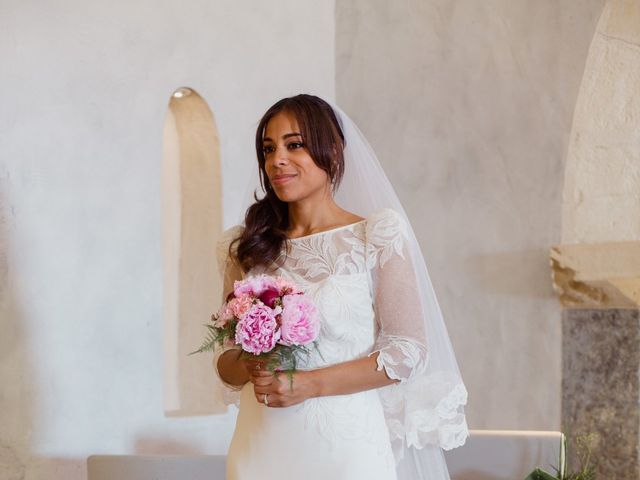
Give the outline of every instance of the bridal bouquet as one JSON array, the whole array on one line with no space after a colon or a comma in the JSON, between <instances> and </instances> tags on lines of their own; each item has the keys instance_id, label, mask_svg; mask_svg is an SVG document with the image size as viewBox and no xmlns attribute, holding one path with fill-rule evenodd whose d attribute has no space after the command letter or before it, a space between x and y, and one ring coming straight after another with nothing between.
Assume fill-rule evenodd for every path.
<instances>
[{"instance_id":1,"label":"bridal bouquet","mask_svg":"<svg viewBox=\"0 0 640 480\"><path fill-rule=\"evenodd\" d=\"M228 296L218 311L211 316L211 323L205 325L208 329L208 334L202 346L191 354L213 350L217 346L241 346L241 355L264 359L270 371L282 370L278 366L287 366L295 372L298 353L308 354L310 345L314 345L319 333L320 323L317 308L309 296L294 284L281 277L262 274L234 282L234 289Z\"/></svg>"}]
</instances>

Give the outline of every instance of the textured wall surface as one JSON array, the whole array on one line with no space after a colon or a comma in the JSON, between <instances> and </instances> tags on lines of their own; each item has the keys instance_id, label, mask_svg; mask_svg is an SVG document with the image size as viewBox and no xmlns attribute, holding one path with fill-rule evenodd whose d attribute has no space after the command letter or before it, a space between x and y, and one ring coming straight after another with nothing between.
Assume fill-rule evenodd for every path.
<instances>
[{"instance_id":1,"label":"textured wall surface","mask_svg":"<svg viewBox=\"0 0 640 480\"><path fill-rule=\"evenodd\" d=\"M161 226L161 171L164 121L170 94L183 84L195 88L211 106L219 129L226 204L232 214L235 206L230 202L247 169L255 160L254 134L259 117L276 99L305 90L329 97L334 96L334 2L279 1L277 6L261 2L191 1L184 3L160 3L143 0L111 3L62 0L54 3L6 1L0 4L0 63L3 67L0 118L1 193L0 244L1 331L0 340L0 479L84 479L86 457L90 453L219 453L227 450L235 414L180 419L163 417L163 354Z\"/></svg>"},{"instance_id":2,"label":"textured wall surface","mask_svg":"<svg viewBox=\"0 0 640 480\"><path fill-rule=\"evenodd\" d=\"M640 476L640 412L639 408L640 334L640 315L638 309L567 309L563 315L563 423L570 436L568 444L570 449L568 457L575 472L580 466L578 460L586 452L576 451L575 438L588 439L587 435L591 435L590 447L597 464L597 478L623 480L637 480Z\"/></svg>"},{"instance_id":3,"label":"textured wall surface","mask_svg":"<svg viewBox=\"0 0 640 480\"><path fill-rule=\"evenodd\" d=\"M559 429L560 425L561 372L561 307L551 287L548 248L559 242L564 165L575 102L589 46L604 0L557 1L467 0L409 0L401 2L337 0L337 22L337 99L359 124L371 142L413 221L469 392L468 422L471 428Z\"/></svg>"},{"instance_id":4,"label":"textured wall surface","mask_svg":"<svg viewBox=\"0 0 640 480\"><path fill-rule=\"evenodd\" d=\"M0 478L80 479L85 476L84 459L90 453L218 453L226 450L235 413L213 417L165 418L163 414L161 191L162 128L169 96L178 86L193 86L210 105L219 128L226 212L232 219L239 208L231 202L255 156L252 135L260 115L279 97L306 91L337 100L369 137L414 222L470 394L469 425L473 428L557 429L560 417L560 307L551 290L547 252L560 239L560 210L564 161L574 107L588 47L605 0L554 1L550 0L426 1L339 0L335 2L229 2L196 0L180 4L160 4L144 0L113 4L61 1L51 4L10 0L0 4L0 64L4 65L0 130L0 320L0 381L4 386L0 400Z\"/></svg>"}]
</instances>

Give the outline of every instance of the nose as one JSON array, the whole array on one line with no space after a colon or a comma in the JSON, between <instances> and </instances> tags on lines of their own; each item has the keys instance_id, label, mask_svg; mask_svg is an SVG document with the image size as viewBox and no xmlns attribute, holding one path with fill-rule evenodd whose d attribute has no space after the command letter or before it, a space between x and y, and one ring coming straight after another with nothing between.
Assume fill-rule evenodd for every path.
<instances>
[{"instance_id":1,"label":"nose","mask_svg":"<svg viewBox=\"0 0 640 480\"><path fill-rule=\"evenodd\" d=\"M276 151L274 153L274 163L277 165L286 165L288 162L288 152L286 146L284 147L276 147Z\"/></svg>"}]
</instances>

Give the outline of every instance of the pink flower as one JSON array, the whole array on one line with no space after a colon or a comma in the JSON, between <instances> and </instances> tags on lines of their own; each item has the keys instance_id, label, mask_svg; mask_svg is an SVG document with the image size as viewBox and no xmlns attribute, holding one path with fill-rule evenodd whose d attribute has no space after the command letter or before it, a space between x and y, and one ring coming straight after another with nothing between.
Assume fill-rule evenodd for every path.
<instances>
[{"instance_id":1,"label":"pink flower","mask_svg":"<svg viewBox=\"0 0 640 480\"><path fill-rule=\"evenodd\" d=\"M240 318L244 316L248 310L252 307L253 303L253 298L248 295L242 295L229 301L229 307L235 317Z\"/></svg>"},{"instance_id":2,"label":"pink flower","mask_svg":"<svg viewBox=\"0 0 640 480\"><path fill-rule=\"evenodd\" d=\"M216 315L217 315L217 319L214 320L214 325L219 328L224 328L228 321L232 319L235 315L231 307L229 302L225 302L220 308Z\"/></svg>"},{"instance_id":3,"label":"pink flower","mask_svg":"<svg viewBox=\"0 0 640 480\"><path fill-rule=\"evenodd\" d=\"M271 308L274 308L276 300L280 297L279 290L269 287L263 291L259 298L263 303Z\"/></svg>"},{"instance_id":4,"label":"pink flower","mask_svg":"<svg viewBox=\"0 0 640 480\"><path fill-rule=\"evenodd\" d=\"M281 334L280 343L286 345L305 345L310 343L317 338L320 328L320 324L317 309L313 302L305 295L292 294L283 296L283 310L281 318Z\"/></svg>"},{"instance_id":5,"label":"pink flower","mask_svg":"<svg viewBox=\"0 0 640 480\"><path fill-rule=\"evenodd\" d=\"M302 293L302 291L294 284L282 277L279 276L275 278L275 284L281 295L291 294L296 293Z\"/></svg>"},{"instance_id":6,"label":"pink flower","mask_svg":"<svg viewBox=\"0 0 640 480\"><path fill-rule=\"evenodd\" d=\"M237 297L244 295L249 295L259 297L265 290L270 289L277 290L277 288L274 277L264 274L261 274L249 277L239 281L237 279L234 283L234 295Z\"/></svg>"},{"instance_id":7,"label":"pink flower","mask_svg":"<svg viewBox=\"0 0 640 480\"><path fill-rule=\"evenodd\" d=\"M280 337L280 332L272 309L260 303L256 303L251 308L239 321L236 327L235 339L236 343L241 345L244 350L256 355L271 351Z\"/></svg>"}]
</instances>

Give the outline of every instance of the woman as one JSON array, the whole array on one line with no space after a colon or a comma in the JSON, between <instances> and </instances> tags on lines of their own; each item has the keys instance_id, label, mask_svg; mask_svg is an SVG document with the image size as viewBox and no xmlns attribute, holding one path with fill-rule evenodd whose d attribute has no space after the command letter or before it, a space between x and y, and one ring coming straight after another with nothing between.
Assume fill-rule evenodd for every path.
<instances>
[{"instance_id":1,"label":"woman","mask_svg":"<svg viewBox=\"0 0 640 480\"><path fill-rule=\"evenodd\" d=\"M285 375L273 375L260 362L239 359L236 348L215 351L214 364L225 389L225 399L240 408L227 459L228 480L292 478L333 479L405 480L410 478L449 479L442 451L463 444L468 434L463 410L466 394L417 241L399 201L363 135L343 111L316 96L304 94L280 100L265 113L257 127L256 146L261 183L266 195L247 209L243 225L237 224L225 231L218 245L219 261L224 278L224 299L236 280L263 272L291 279L311 295L319 309L321 328L317 352L313 350L303 367L294 373L292 390Z\"/></svg>"}]
</instances>

